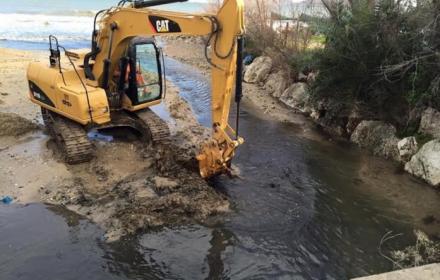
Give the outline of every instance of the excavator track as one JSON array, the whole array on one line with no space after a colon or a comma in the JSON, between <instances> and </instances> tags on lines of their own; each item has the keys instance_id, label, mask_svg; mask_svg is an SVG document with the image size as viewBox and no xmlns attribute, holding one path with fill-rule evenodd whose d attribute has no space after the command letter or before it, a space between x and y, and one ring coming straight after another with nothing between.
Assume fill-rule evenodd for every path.
<instances>
[{"instance_id":1,"label":"excavator track","mask_svg":"<svg viewBox=\"0 0 440 280\"><path fill-rule=\"evenodd\" d=\"M175 157L172 151L171 145L171 141L170 132L168 124L152 111L152 110L148 108L141 111L136 112L137 117L139 121L145 129L149 132L149 136L150 142L153 146L155 152L156 164L158 170L165 173L169 171L175 169Z\"/></svg>"},{"instance_id":2,"label":"excavator track","mask_svg":"<svg viewBox=\"0 0 440 280\"><path fill-rule=\"evenodd\" d=\"M168 145L171 141L170 135L170 131L167 123L163 120L150 109L145 109L136 113L137 117L142 121L147 128L150 134L151 140L153 145Z\"/></svg>"},{"instance_id":3,"label":"excavator track","mask_svg":"<svg viewBox=\"0 0 440 280\"><path fill-rule=\"evenodd\" d=\"M86 132L82 126L63 117L57 115L43 108L42 111L43 120L50 134L55 140L61 151L65 161L69 164L76 164L90 161L93 156L93 147L87 136Z\"/></svg>"}]
</instances>

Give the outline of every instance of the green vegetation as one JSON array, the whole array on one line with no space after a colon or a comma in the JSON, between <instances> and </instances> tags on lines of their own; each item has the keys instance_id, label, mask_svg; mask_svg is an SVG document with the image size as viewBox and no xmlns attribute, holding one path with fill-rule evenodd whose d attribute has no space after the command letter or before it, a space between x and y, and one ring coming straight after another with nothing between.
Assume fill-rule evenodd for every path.
<instances>
[{"instance_id":1,"label":"green vegetation","mask_svg":"<svg viewBox=\"0 0 440 280\"><path fill-rule=\"evenodd\" d=\"M257 56L268 55L272 57L275 67L286 70L294 82L302 71L305 75L313 71L317 75L310 92L315 100L330 100L337 104L344 104L344 112L350 112L351 108L360 108L365 114L391 123L397 127L399 134L412 135L417 134L420 115L409 114L428 106L440 110L440 0L375 0L358 0L339 2L331 0L321 0L327 11L327 16L303 11L294 11L291 22L276 22L281 16L269 11L279 11L278 1L256 0L247 6L246 14L247 24L246 47L247 53Z\"/></svg>"},{"instance_id":2,"label":"green vegetation","mask_svg":"<svg viewBox=\"0 0 440 280\"><path fill-rule=\"evenodd\" d=\"M304 73L308 73L316 70L316 50L314 49L306 49L306 50L299 52L291 53L288 61L291 68L296 70L296 71Z\"/></svg>"},{"instance_id":3,"label":"green vegetation","mask_svg":"<svg viewBox=\"0 0 440 280\"><path fill-rule=\"evenodd\" d=\"M314 44L318 44L325 45L326 41L326 37L322 34L316 34L318 35L313 35L311 38L311 43Z\"/></svg>"},{"instance_id":4,"label":"green vegetation","mask_svg":"<svg viewBox=\"0 0 440 280\"><path fill-rule=\"evenodd\" d=\"M325 48L316 55L316 66L320 72L314 87L315 94L322 96L332 95L333 97L350 98L377 110L385 109L387 104L406 104L410 107L425 105L440 108L440 18L437 13L440 9L440 1L418 1L418 6L412 6L410 1L378 0L376 6L371 6L372 1L364 0L356 0L351 5L335 4L327 7L331 16L330 21L319 27L326 39Z\"/></svg>"}]
</instances>

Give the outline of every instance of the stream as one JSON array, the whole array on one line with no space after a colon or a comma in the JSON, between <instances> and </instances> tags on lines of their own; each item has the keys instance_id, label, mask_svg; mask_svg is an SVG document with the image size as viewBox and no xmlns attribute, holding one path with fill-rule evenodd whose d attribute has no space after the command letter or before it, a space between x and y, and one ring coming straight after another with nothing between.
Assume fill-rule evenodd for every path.
<instances>
[{"instance_id":1,"label":"stream","mask_svg":"<svg viewBox=\"0 0 440 280\"><path fill-rule=\"evenodd\" d=\"M369 155L345 143L334 143L326 140L318 141L303 137L301 128L291 124L272 121L261 117L262 112L249 104L242 104L240 132L247 142L240 147L234 164L240 171L240 178L219 177L213 183L214 187L228 196L233 206L232 213L209 225L194 225L166 228L135 236L110 244L103 241L103 232L95 225L63 208L38 204L0 206L0 279L225 279L347 279L393 270L393 265L379 252L389 255L390 250L401 249L415 243L413 230L420 229L434 236L440 236L440 202L439 192L404 173L391 163ZM210 82L194 68L167 58L167 77L180 88L182 96L190 103L199 121L208 127L210 123ZM402 234L380 246L381 238L389 231ZM235 119L236 112L232 111L231 119Z\"/></svg>"}]
</instances>

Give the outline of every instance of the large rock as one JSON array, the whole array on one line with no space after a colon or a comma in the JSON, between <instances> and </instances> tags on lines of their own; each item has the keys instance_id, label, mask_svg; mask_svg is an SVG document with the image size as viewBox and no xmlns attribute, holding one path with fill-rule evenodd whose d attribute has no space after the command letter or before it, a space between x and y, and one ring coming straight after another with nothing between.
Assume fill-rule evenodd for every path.
<instances>
[{"instance_id":1,"label":"large rock","mask_svg":"<svg viewBox=\"0 0 440 280\"><path fill-rule=\"evenodd\" d=\"M371 151L376 155L381 156L398 161L400 158L399 153L397 148L397 144L399 140L396 136L396 128L390 124L385 123L380 121L362 121L356 128L351 137L351 141L359 145L360 147L365 148Z\"/></svg>"},{"instance_id":2,"label":"large rock","mask_svg":"<svg viewBox=\"0 0 440 280\"><path fill-rule=\"evenodd\" d=\"M427 108L422 114L421 120L420 123L419 132L426 134L432 135L436 138L440 138L440 112L432 108Z\"/></svg>"},{"instance_id":3,"label":"large rock","mask_svg":"<svg viewBox=\"0 0 440 280\"><path fill-rule=\"evenodd\" d=\"M408 162L415 153L416 153L418 149L418 145L417 141L415 137L408 137L403 139L398 142L398 148L400 157L403 162Z\"/></svg>"},{"instance_id":4,"label":"large rock","mask_svg":"<svg viewBox=\"0 0 440 280\"><path fill-rule=\"evenodd\" d=\"M307 85L304 83L296 83L294 84L293 84L284 91L280 97L280 101L292 108L300 111L303 112L308 99L309 98L307 92Z\"/></svg>"},{"instance_id":5,"label":"large rock","mask_svg":"<svg viewBox=\"0 0 440 280\"><path fill-rule=\"evenodd\" d=\"M247 67L244 77L244 81L248 83L257 83L264 82L267 78L272 69L273 63L271 58L266 56L262 56L257 58L252 62L252 64Z\"/></svg>"},{"instance_id":6,"label":"large rock","mask_svg":"<svg viewBox=\"0 0 440 280\"><path fill-rule=\"evenodd\" d=\"M276 98L279 98L285 90L287 88L288 84L287 75L282 71L278 71L278 72L270 74L267 79L264 87L267 92Z\"/></svg>"},{"instance_id":7,"label":"large rock","mask_svg":"<svg viewBox=\"0 0 440 280\"><path fill-rule=\"evenodd\" d=\"M440 140L432 140L424 145L419 151L418 153L413 156L410 162L405 165L405 170L410 173L425 180L430 184L434 186L440 186Z\"/></svg>"}]
</instances>

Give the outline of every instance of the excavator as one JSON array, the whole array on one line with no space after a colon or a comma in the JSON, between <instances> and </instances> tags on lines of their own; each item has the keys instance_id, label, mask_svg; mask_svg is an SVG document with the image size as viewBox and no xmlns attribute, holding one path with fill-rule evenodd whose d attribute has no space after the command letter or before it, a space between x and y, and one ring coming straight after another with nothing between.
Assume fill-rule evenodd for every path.
<instances>
[{"instance_id":1,"label":"excavator","mask_svg":"<svg viewBox=\"0 0 440 280\"><path fill-rule=\"evenodd\" d=\"M150 108L161 103L166 95L166 77L163 53L156 41L156 37L177 35L194 36L206 36L205 55L211 66L212 89L211 96L212 131L210 139L201 145L197 158L201 177L206 178L228 172L237 148L244 143L244 139L238 135L240 101L242 96L242 62L244 27L244 7L243 0L224 0L223 4L216 14L203 13L195 14L154 9L158 5L188 1L186 0L122 0L115 6L98 12L95 16L90 50L83 53L66 50L52 34L49 38L50 50L49 63L30 63L27 73L30 100L41 107L42 117L45 125L61 151L67 164L75 164L89 161L93 156L93 147L87 134L90 129L98 129L121 127L131 127L139 132L146 143L155 147L169 143L171 139L167 123L154 113ZM234 88L237 107L237 118L235 130L229 123L229 117ZM68 63L62 64L61 58L67 59Z\"/></svg>"}]
</instances>

